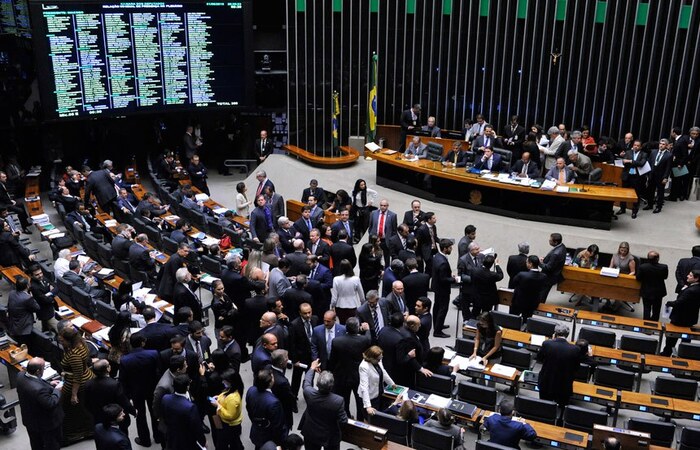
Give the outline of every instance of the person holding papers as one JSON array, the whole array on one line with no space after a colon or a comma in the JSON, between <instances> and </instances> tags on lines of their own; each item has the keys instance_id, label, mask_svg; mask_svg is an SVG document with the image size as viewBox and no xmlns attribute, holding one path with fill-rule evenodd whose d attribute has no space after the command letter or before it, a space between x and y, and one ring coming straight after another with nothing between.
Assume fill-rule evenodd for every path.
<instances>
[{"instance_id":1,"label":"person holding papers","mask_svg":"<svg viewBox=\"0 0 700 450\"><path fill-rule=\"evenodd\" d=\"M531 161L530 152L525 151L519 160L515 162L511 170L512 173L515 173L517 177L522 178L536 178L539 176L540 170L536 162Z\"/></svg>"},{"instance_id":2,"label":"person holding papers","mask_svg":"<svg viewBox=\"0 0 700 450\"><path fill-rule=\"evenodd\" d=\"M427 156L427 145L422 143L419 136L414 136L410 145L406 149L404 153L404 157L412 159L425 159Z\"/></svg>"},{"instance_id":3,"label":"person holding papers","mask_svg":"<svg viewBox=\"0 0 700 450\"><path fill-rule=\"evenodd\" d=\"M494 154L492 147L485 147L484 152L481 158L474 166L475 169L480 170L487 170L493 172L498 172L501 170L502 162L501 156L498 154Z\"/></svg>"},{"instance_id":4,"label":"person holding papers","mask_svg":"<svg viewBox=\"0 0 700 450\"><path fill-rule=\"evenodd\" d=\"M487 366L491 360L500 358L502 337L502 329L495 325L493 317L490 312L484 312L479 318L476 335L474 341L474 349L470 359L474 359L480 356L483 366Z\"/></svg>"},{"instance_id":5,"label":"person holding papers","mask_svg":"<svg viewBox=\"0 0 700 450\"><path fill-rule=\"evenodd\" d=\"M624 155L622 160L624 167L622 174L622 179L623 187L631 188L635 189L638 198L643 198L645 193L646 185L646 179L645 175L640 175L640 170L646 165L647 161L646 153L642 151L642 142L636 139L632 145L632 149L627 151ZM638 201L632 205L632 218L636 219L639 207ZM623 203L616 215L621 215L625 213L627 204Z\"/></svg>"},{"instance_id":6,"label":"person holding papers","mask_svg":"<svg viewBox=\"0 0 700 450\"><path fill-rule=\"evenodd\" d=\"M566 163L563 157L559 157L556 161L556 165L550 168L545 178L549 180L555 181L558 185L572 184L576 173L566 166Z\"/></svg>"}]
</instances>

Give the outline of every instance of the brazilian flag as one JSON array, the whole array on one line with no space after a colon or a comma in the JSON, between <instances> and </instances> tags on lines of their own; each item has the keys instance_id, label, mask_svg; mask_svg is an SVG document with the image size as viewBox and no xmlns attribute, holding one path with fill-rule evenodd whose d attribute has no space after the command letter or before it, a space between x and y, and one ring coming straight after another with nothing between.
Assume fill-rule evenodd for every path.
<instances>
[{"instance_id":1,"label":"brazilian flag","mask_svg":"<svg viewBox=\"0 0 700 450\"><path fill-rule=\"evenodd\" d=\"M368 106L367 129L366 138L367 142L374 142L376 136L377 114L378 109L377 106L377 72L378 56L374 53L371 58L369 87Z\"/></svg>"},{"instance_id":2,"label":"brazilian flag","mask_svg":"<svg viewBox=\"0 0 700 450\"><path fill-rule=\"evenodd\" d=\"M332 106L333 104L332 125L332 148L335 150L339 145L339 139L338 116L340 113L339 98L339 94L334 91L333 93Z\"/></svg>"}]
</instances>

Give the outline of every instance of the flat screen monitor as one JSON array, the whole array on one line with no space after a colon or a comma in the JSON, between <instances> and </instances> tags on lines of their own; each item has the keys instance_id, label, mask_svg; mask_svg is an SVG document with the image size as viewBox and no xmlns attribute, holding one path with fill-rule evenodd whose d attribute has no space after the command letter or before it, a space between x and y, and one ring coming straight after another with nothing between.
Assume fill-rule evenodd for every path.
<instances>
[{"instance_id":1,"label":"flat screen monitor","mask_svg":"<svg viewBox=\"0 0 700 450\"><path fill-rule=\"evenodd\" d=\"M252 65L252 53L246 49L250 46L250 1L221 2L179 1L136 2L100 0L75 1L71 0L45 1L30 0L30 11L35 39L34 48L42 102L48 119L92 117L102 115L122 115L140 112L159 112L211 107L233 107L245 105L250 100L246 93Z\"/></svg>"},{"instance_id":2,"label":"flat screen monitor","mask_svg":"<svg viewBox=\"0 0 700 450\"><path fill-rule=\"evenodd\" d=\"M26 38L31 38L31 31L28 5L27 0L0 0L0 34L8 34Z\"/></svg>"}]
</instances>

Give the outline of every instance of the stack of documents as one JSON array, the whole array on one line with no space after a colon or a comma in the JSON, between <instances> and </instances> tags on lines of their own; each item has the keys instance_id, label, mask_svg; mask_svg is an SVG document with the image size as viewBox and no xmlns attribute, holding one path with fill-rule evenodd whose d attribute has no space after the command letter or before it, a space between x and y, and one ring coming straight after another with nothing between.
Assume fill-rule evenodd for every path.
<instances>
[{"instance_id":1,"label":"stack of documents","mask_svg":"<svg viewBox=\"0 0 700 450\"><path fill-rule=\"evenodd\" d=\"M516 372L516 368L506 366L499 364L495 364L491 367L490 372L506 377L512 377Z\"/></svg>"}]
</instances>

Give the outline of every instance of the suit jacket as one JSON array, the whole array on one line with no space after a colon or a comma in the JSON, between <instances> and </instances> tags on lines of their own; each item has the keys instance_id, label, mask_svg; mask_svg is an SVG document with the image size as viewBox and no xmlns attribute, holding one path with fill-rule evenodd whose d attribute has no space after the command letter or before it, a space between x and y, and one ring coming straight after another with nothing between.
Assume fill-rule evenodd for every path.
<instances>
[{"instance_id":1,"label":"suit jacket","mask_svg":"<svg viewBox=\"0 0 700 450\"><path fill-rule=\"evenodd\" d=\"M262 243L268 237L269 233L273 231L268 225L265 213L260 207L257 207L252 210L250 214L249 227L250 232L253 239L258 239ZM273 216L273 222L274 220L274 214Z\"/></svg>"},{"instance_id":2,"label":"suit jacket","mask_svg":"<svg viewBox=\"0 0 700 450\"><path fill-rule=\"evenodd\" d=\"M197 354L193 351L189 350L185 350L184 355L187 365L187 373L195 384L199 379L198 369L199 363ZM161 374L168 370L170 359L174 354L171 348L168 348L159 352Z\"/></svg>"},{"instance_id":3,"label":"suit jacket","mask_svg":"<svg viewBox=\"0 0 700 450\"><path fill-rule=\"evenodd\" d=\"M274 149L274 144L269 137L265 140L264 146L260 138L255 140L254 149L255 155L259 158L263 156L268 156L273 153Z\"/></svg>"},{"instance_id":4,"label":"suit jacket","mask_svg":"<svg viewBox=\"0 0 700 450\"><path fill-rule=\"evenodd\" d=\"M96 450L131 450L132 448L131 443L127 435L117 427L110 426L106 426L102 423L98 423L95 427L94 440L95 440Z\"/></svg>"},{"instance_id":5,"label":"suit jacket","mask_svg":"<svg viewBox=\"0 0 700 450\"><path fill-rule=\"evenodd\" d=\"M550 250L543 260L543 262L540 267L543 273L547 274L550 284L556 284L563 280L562 271L566 261L566 248L563 243L561 243Z\"/></svg>"},{"instance_id":6,"label":"suit jacket","mask_svg":"<svg viewBox=\"0 0 700 450\"><path fill-rule=\"evenodd\" d=\"M330 247L327 243L320 239L319 239L316 246L317 247L315 252L312 251L313 247L313 243L311 241L307 242L306 248L313 254L317 256L319 263L329 268L330 262Z\"/></svg>"},{"instance_id":7,"label":"suit jacket","mask_svg":"<svg viewBox=\"0 0 700 450\"><path fill-rule=\"evenodd\" d=\"M534 161L530 160L528 164L526 175L530 178L538 178L540 171L538 165ZM522 172L524 164L522 160L518 159L512 166L511 171L519 174Z\"/></svg>"},{"instance_id":8,"label":"suit jacket","mask_svg":"<svg viewBox=\"0 0 700 450\"><path fill-rule=\"evenodd\" d=\"M659 153L659 148L652 151L648 161L652 169L651 176L654 181L658 183L665 179L669 179L671 171L673 158L671 152L667 151L664 151L658 164L656 163L656 159Z\"/></svg>"},{"instance_id":9,"label":"suit jacket","mask_svg":"<svg viewBox=\"0 0 700 450\"><path fill-rule=\"evenodd\" d=\"M165 213L167 209L162 208L146 199L139 202L136 208L136 216L142 216L144 210L150 210L152 217L159 216Z\"/></svg>"},{"instance_id":10,"label":"suit jacket","mask_svg":"<svg viewBox=\"0 0 700 450\"><path fill-rule=\"evenodd\" d=\"M40 312L40 306L29 292L12 290L9 295L7 308L8 316L8 333L12 336L27 336L31 334L34 322L34 313Z\"/></svg>"},{"instance_id":11,"label":"suit jacket","mask_svg":"<svg viewBox=\"0 0 700 450\"><path fill-rule=\"evenodd\" d=\"M225 346L221 347L224 351L231 365L231 368L235 370L238 373L240 373L240 366L242 358L242 354L240 344L234 340Z\"/></svg>"},{"instance_id":12,"label":"suit jacket","mask_svg":"<svg viewBox=\"0 0 700 450\"><path fill-rule=\"evenodd\" d=\"M401 250L404 250L404 245L399 234L395 234L387 239L387 245L389 249L391 258L392 260L397 257Z\"/></svg>"},{"instance_id":13,"label":"suit jacket","mask_svg":"<svg viewBox=\"0 0 700 450\"><path fill-rule=\"evenodd\" d=\"M475 269L471 275L472 281L480 304L482 309L490 310L498 304L498 292L496 284L499 281L503 279L503 273L499 265L495 263L495 272L490 271L483 266Z\"/></svg>"},{"instance_id":14,"label":"suit jacket","mask_svg":"<svg viewBox=\"0 0 700 450\"><path fill-rule=\"evenodd\" d=\"M252 423L250 431L250 440L256 446L261 446L265 443L271 440L278 445L282 444L288 433L288 428L285 422L284 413L280 400L276 398L274 394L267 390L260 391L257 387L251 386L247 391L245 399L246 410Z\"/></svg>"},{"instance_id":15,"label":"suit jacket","mask_svg":"<svg viewBox=\"0 0 700 450\"><path fill-rule=\"evenodd\" d=\"M128 259L131 267L138 271L143 271L149 273L155 273L156 269L156 265L155 260L151 257L148 249L138 244L130 246L129 251Z\"/></svg>"},{"instance_id":16,"label":"suit jacket","mask_svg":"<svg viewBox=\"0 0 700 450\"><path fill-rule=\"evenodd\" d=\"M343 397L333 393L323 394L313 387L314 371L308 369L303 384L303 392L307 407L302 420L301 431L306 443L331 448L338 445L341 439L340 424L348 422L345 410Z\"/></svg>"},{"instance_id":17,"label":"suit jacket","mask_svg":"<svg viewBox=\"0 0 700 450\"><path fill-rule=\"evenodd\" d=\"M689 258L683 258L679 260L676 269L675 273L675 277L677 282L677 286L675 292L680 294L682 287L686 285L686 279L689 272L694 269L700 269L700 257L691 257Z\"/></svg>"},{"instance_id":18,"label":"suit jacket","mask_svg":"<svg viewBox=\"0 0 700 450\"><path fill-rule=\"evenodd\" d=\"M420 126L420 114L416 114L416 120L413 120L412 110L409 109L402 112L400 118L400 126L404 132L409 131L408 128L409 126L413 126L414 130ZM400 143L403 144L405 143Z\"/></svg>"},{"instance_id":19,"label":"suit jacket","mask_svg":"<svg viewBox=\"0 0 700 450\"><path fill-rule=\"evenodd\" d=\"M399 344L404 337L400 330L389 325L388 325L381 329L377 340L377 344L383 351L383 357L382 362L386 370L392 378L398 382L397 377L401 380L399 361L397 357Z\"/></svg>"},{"instance_id":20,"label":"suit jacket","mask_svg":"<svg viewBox=\"0 0 700 450\"><path fill-rule=\"evenodd\" d=\"M522 254L518 254L509 256L506 271L509 276L508 288L513 290L513 279L518 273L528 271L526 263L528 255Z\"/></svg>"},{"instance_id":21,"label":"suit jacket","mask_svg":"<svg viewBox=\"0 0 700 450\"><path fill-rule=\"evenodd\" d=\"M102 410L104 406L114 403L120 405L124 410L126 414L131 414L135 415L136 411L125 394L121 384L117 379L108 376L102 377L94 378L86 382L84 387L85 393L85 406L92 415L95 423L105 422L105 417Z\"/></svg>"},{"instance_id":22,"label":"suit jacket","mask_svg":"<svg viewBox=\"0 0 700 450\"><path fill-rule=\"evenodd\" d=\"M665 306L670 306L673 308L670 315L670 320L673 325L688 327L695 325L698 321L698 315L700 311L700 284L696 283L685 288L680 293L675 301L667 302Z\"/></svg>"},{"instance_id":23,"label":"suit jacket","mask_svg":"<svg viewBox=\"0 0 700 450\"><path fill-rule=\"evenodd\" d=\"M518 273L511 279L514 291L510 311L511 314L521 314L525 313L528 316L535 310L540 302L540 293L544 286L547 280L547 275L539 271L532 270Z\"/></svg>"},{"instance_id":24,"label":"suit jacket","mask_svg":"<svg viewBox=\"0 0 700 450\"><path fill-rule=\"evenodd\" d=\"M151 398L159 379L159 354L157 350L149 350L141 348L135 348L130 352L122 356L120 360L119 381L128 397L133 400Z\"/></svg>"},{"instance_id":25,"label":"suit jacket","mask_svg":"<svg viewBox=\"0 0 700 450\"><path fill-rule=\"evenodd\" d=\"M317 206L310 211L310 219L314 227L319 228L320 228L320 225L324 223L324 221L325 213L323 209L317 205Z\"/></svg>"},{"instance_id":26,"label":"suit jacket","mask_svg":"<svg viewBox=\"0 0 700 450\"><path fill-rule=\"evenodd\" d=\"M367 323L369 326L371 341L373 344L377 344L378 337L374 330L372 313L367 302L366 302L356 309L356 316L360 321L360 323ZM385 299L379 298L378 307L380 310L381 316L381 320L380 335L381 333L381 329L388 326L390 313L389 310L389 306Z\"/></svg>"},{"instance_id":27,"label":"suit jacket","mask_svg":"<svg viewBox=\"0 0 700 450\"><path fill-rule=\"evenodd\" d=\"M64 279L72 283L73 286L79 288L89 295L93 296L98 293L101 289L88 285L84 278L80 275L70 270L63 275Z\"/></svg>"},{"instance_id":28,"label":"suit jacket","mask_svg":"<svg viewBox=\"0 0 700 450\"><path fill-rule=\"evenodd\" d=\"M136 213L136 208L133 204L128 198L124 198L120 196L117 200L117 204L119 208L123 210L125 209L131 213L132 214Z\"/></svg>"},{"instance_id":29,"label":"suit jacket","mask_svg":"<svg viewBox=\"0 0 700 450\"><path fill-rule=\"evenodd\" d=\"M280 245L282 249L285 253L290 253L294 251L292 242L296 233L296 229L294 227L286 228L282 228L278 229L277 232L279 236L280 241Z\"/></svg>"},{"instance_id":30,"label":"suit jacket","mask_svg":"<svg viewBox=\"0 0 700 450\"><path fill-rule=\"evenodd\" d=\"M289 271L287 272L286 276L290 277L295 276L301 274L309 274L310 270L307 264L307 254L303 251L298 251L292 252L286 255L287 259L290 263Z\"/></svg>"},{"instance_id":31,"label":"suit jacket","mask_svg":"<svg viewBox=\"0 0 700 450\"><path fill-rule=\"evenodd\" d=\"M392 376L397 384L411 387L415 386L415 378L416 374L422 367L424 360L423 347L417 335L404 327L401 331L403 338L399 343L397 349L398 374L396 378ZM408 353L412 350L415 350L415 357L411 358Z\"/></svg>"},{"instance_id":32,"label":"suit jacket","mask_svg":"<svg viewBox=\"0 0 700 450\"><path fill-rule=\"evenodd\" d=\"M435 303L439 299L443 300L450 295L451 284L454 280L452 276L452 271L448 260L443 254L438 253L433 257L432 276L432 289L435 294Z\"/></svg>"},{"instance_id":33,"label":"suit jacket","mask_svg":"<svg viewBox=\"0 0 700 450\"><path fill-rule=\"evenodd\" d=\"M23 424L30 433L41 433L56 432L58 428L62 425L64 414L60 402L60 391L57 390L47 382L39 378L30 376L25 372L21 372L17 375L16 384Z\"/></svg>"},{"instance_id":34,"label":"suit jacket","mask_svg":"<svg viewBox=\"0 0 700 450\"><path fill-rule=\"evenodd\" d=\"M422 142L417 145L416 146L412 141L406 148L404 152L404 156L407 157L415 156L419 159L425 159L427 156L427 152L428 146Z\"/></svg>"},{"instance_id":35,"label":"suit jacket","mask_svg":"<svg viewBox=\"0 0 700 450\"><path fill-rule=\"evenodd\" d=\"M135 334L141 335L146 339L145 348L149 350L154 350L161 351L170 347L170 339L177 333L177 329L173 325L154 322L148 324Z\"/></svg>"},{"instance_id":36,"label":"suit jacket","mask_svg":"<svg viewBox=\"0 0 700 450\"><path fill-rule=\"evenodd\" d=\"M245 300L250 297L251 286L249 280L239 273L226 268L222 272L221 279L224 286L225 292L233 302L240 310L244 309Z\"/></svg>"},{"instance_id":37,"label":"suit jacket","mask_svg":"<svg viewBox=\"0 0 700 450\"><path fill-rule=\"evenodd\" d=\"M536 438L537 434L530 424L514 420L509 416L503 416L499 414L494 414L485 419L484 426L489 431L490 437L489 442L513 448L520 448L519 443L521 439L532 441Z\"/></svg>"},{"instance_id":38,"label":"suit jacket","mask_svg":"<svg viewBox=\"0 0 700 450\"><path fill-rule=\"evenodd\" d=\"M432 314L429 312L419 316L420 322L420 328L416 334L418 337L423 349L423 355L427 355L431 347L429 340L430 333L432 329Z\"/></svg>"},{"instance_id":39,"label":"suit jacket","mask_svg":"<svg viewBox=\"0 0 700 450\"><path fill-rule=\"evenodd\" d=\"M192 308L194 320L202 322L203 314L201 300L189 289L182 283L176 283L173 292L172 303L175 307L175 311L184 306Z\"/></svg>"},{"instance_id":40,"label":"suit jacket","mask_svg":"<svg viewBox=\"0 0 700 450\"><path fill-rule=\"evenodd\" d=\"M458 275L461 280L461 296L472 297L476 295L476 291L471 278L473 271L482 265L485 255L479 253L476 257L476 265L473 259L469 253L468 253L458 259L458 267L457 265Z\"/></svg>"},{"instance_id":41,"label":"suit jacket","mask_svg":"<svg viewBox=\"0 0 700 450\"><path fill-rule=\"evenodd\" d=\"M175 275L178 269L186 266L185 260L176 253L171 255L168 261L164 265L159 273L160 281L158 288L158 292L159 296L167 300L171 300L174 292L174 287L177 283Z\"/></svg>"},{"instance_id":42,"label":"suit jacket","mask_svg":"<svg viewBox=\"0 0 700 450\"><path fill-rule=\"evenodd\" d=\"M85 206L90 204L90 198L91 194L94 194L100 208L117 199L117 193L114 181L111 176L109 170L105 169L101 170L93 171L88 176L85 188L84 202Z\"/></svg>"},{"instance_id":43,"label":"suit jacket","mask_svg":"<svg viewBox=\"0 0 700 450\"><path fill-rule=\"evenodd\" d=\"M384 299L388 307L390 315L396 312L404 313L404 312L408 311L408 308L405 296L405 294L402 298L403 306L403 310L397 296L391 291Z\"/></svg>"},{"instance_id":44,"label":"suit jacket","mask_svg":"<svg viewBox=\"0 0 700 450\"><path fill-rule=\"evenodd\" d=\"M313 330L311 343L312 355L312 360L320 359L321 367L323 370L327 369L329 357L327 352L326 337L326 327L322 324L315 327ZM344 326L337 323L334 325L335 331L334 339L339 336L347 334ZM331 348L331 355L332 353L332 346Z\"/></svg>"},{"instance_id":45,"label":"suit jacket","mask_svg":"<svg viewBox=\"0 0 700 450\"><path fill-rule=\"evenodd\" d=\"M397 233L397 217L395 213L387 209L384 220L384 239L385 241L389 239ZM370 214L370 218L368 232L371 234L376 234L380 220L380 210L375 210Z\"/></svg>"},{"instance_id":46,"label":"suit jacket","mask_svg":"<svg viewBox=\"0 0 700 450\"><path fill-rule=\"evenodd\" d=\"M455 164L455 167L465 167L468 162L473 155L473 153L466 151L460 149L460 150L456 152L454 150L450 150L442 159L442 162L447 162Z\"/></svg>"},{"instance_id":47,"label":"suit jacket","mask_svg":"<svg viewBox=\"0 0 700 450\"><path fill-rule=\"evenodd\" d=\"M688 164L689 158L688 146L690 139L688 135L682 135L674 141L673 150L673 166L680 166Z\"/></svg>"},{"instance_id":48,"label":"suit jacket","mask_svg":"<svg viewBox=\"0 0 700 450\"><path fill-rule=\"evenodd\" d=\"M311 343L311 339L309 339L304 328L304 323L300 316L290 322L289 330L290 334L290 343L289 358L293 363L300 362L307 365L313 361L312 356ZM312 329L312 334L315 327L319 325L319 320L317 316L312 316L310 322Z\"/></svg>"},{"instance_id":49,"label":"suit jacket","mask_svg":"<svg viewBox=\"0 0 700 450\"><path fill-rule=\"evenodd\" d=\"M270 270L268 278L269 292L267 296L277 298L281 298L287 290L291 288L291 283L284 273L278 268Z\"/></svg>"},{"instance_id":50,"label":"suit jacket","mask_svg":"<svg viewBox=\"0 0 700 450\"><path fill-rule=\"evenodd\" d=\"M24 247L12 233L0 230L0 265L6 267L15 266L19 266L28 261L28 258L31 253L26 247Z\"/></svg>"},{"instance_id":51,"label":"suit jacket","mask_svg":"<svg viewBox=\"0 0 700 450\"><path fill-rule=\"evenodd\" d=\"M414 216L413 211L409 210L404 213L403 223L407 225L410 233L414 233L417 228L424 222L424 214L422 210L417 216Z\"/></svg>"},{"instance_id":52,"label":"suit jacket","mask_svg":"<svg viewBox=\"0 0 700 450\"><path fill-rule=\"evenodd\" d=\"M636 160L634 158L634 150L629 150L624 155L623 159L632 160L632 163L625 163L621 178L623 182L628 181L630 177L634 177L639 176L639 170L644 166L647 161L647 154L643 151L639 150ZM633 171L636 173L631 173Z\"/></svg>"},{"instance_id":53,"label":"suit jacket","mask_svg":"<svg viewBox=\"0 0 700 450\"><path fill-rule=\"evenodd\" d=\"M331 239L335 245L338 241L338 234L340 230L346 230L345 226L342 221L339 220L331 225ZM352 221L348 220L348 226L350 231L348 234L348 242L353 242L353 226Z\"/></svg>"},{"instance_id":54,"label":"suit jacket","mask_svg":"<svg viewBox=\"0 0 700 450\"><path fill-rule=\"evenodd\" d=\"M166 436L167 448L174 450L190 450L198 448L197 444L206 445L206 439L204 432L203 424L196 405L191 401L181 395L173 394L166 394L161 401L162 417L164 419L167 430Z\"/></svg>"},{"instance_id":55,"label":"suit jacket","mask_svg":"<svg viewBox=\"0 0 700 450\"><path fill-rule=\"evenodd\" d=\"M295 285L288 289L282 297L282 299L284 306L284 310L290 320L293 320L299 316L299 306L303 303L307 303L313 306L314 304L314 299L310 293L297 287L295 282Z\"/></svg>"},{"instance_id":56,"label":"suit jacket","mask_svg":"<svg viewBox=\"0 0 700 450\"><path fill-rule=\"evenodd\" d=\"M51 284L45 279L41 281L32 278L30 282L30 292L40 307L40 311L35 314L38 320L47 320L54 317L56 309L56 304Z\"/></svg>"},{"instance_id":57,"label":"suit jacket","mask_svg":"<svg viewBox=\"0 0 700 450\"><path fill-rule=\"evenodd\" d=\"M412 315L415 310L415 306L416 300L420 297L427 296L430 284L430 276L431 275L419 272L412 272L402 278L404 286L405 302Z\"/></svg>"},{"instance_id":58,"label":"suit jacket","mask_svg":"<svg viewBox=\"0 0 700 450\"><path fill-rule=\"evenodd\" d=\"M497 138L491 136L487 139L485 135L481 134L473 140L471 147L472 150L477 152L482 153L481 147L489 147L493 148L496 144ZM496 155L494 152L494 156Z\"/></svg>"},{"instance_id":59,"label":"suit jacket","mask_svg":"<svg viewBox=\"0 0 700 450\"><path fill-rule=\"evenodd\" d=\"M293 223L293 229L302 236L300 237L306 245L309 241L311 228L308 227L303 217L301 217ZM313 222L309 217L309 223L310 221L313 228Z\"/></svg>"},{"instance_id":60,"label":"suit jacket","mask_svg":"<svg viewBox=\"0 0 700 450\"><path fill-rule=\"evenodd\" d=\"M279 194L275 192L273 196L268 200L267 205L271 210L272 214L274 228L278 228L278 219L285 215L285 202L283 197Z\"/></svg>"},{"instance_id":61,"label":"suit jacket","mask_svg":"<svg viewBox=\"0 0 700 450\"><path fill-rule=\"evenodd\" d=\"M497 172L501 171L502 167L502 156L496 153L493 153L491 159L492 161L490 170L493 172ZM488 160L485 161L479 158L474 165L474 169L481 170L485 170L489 169L488 164Z\"/></svg>"},{"instance_id":62,"label":"suit jacket","mask_svg":"<svg viewBox=\"0 0 700 450\"><path fill-rule=\"evenodd\" d=\"M641 282L640 293L642 298L661 298L665 297L667 293L665 281L668 277L668 266L665 264L648 262L640 264L635 273L635 278Z\"/></svg>"},{"instance_id":63,"label":"suit jacket","mask_svg":"<svg viewBox=\"0 0 700 450\"><path fill-rule=\"evenodd\" d=\"M290 383L283 373L274 367L271 370L274 379L274 383L271 389L273 394L278 398L282 406L286 426L291 429L293 422L293 413L297 406L297 400L295 394L292 393Z\"/></svg>"},{"instance_id":64,"label":"suit jacket","mask_svg":"<svg viewBox=\"0 0 700 450\"><path fill-rule=\"evenodd\" d=\"M357 257L353 246L344 241L337 241L330 247L330 255L333 262L333 276L337 276L340 275L340 263L343 259L347 259L354 268L357 263Z\"/></svg>"},{"instance_id":65,"label":"suit jacket","mask_svg":"<svg viewBox=\"0 0 700 450\"><path fill-rule=\"evenodd\" d=\"M537 355L537 360L543 364L539 373L538 384L541 399L552 400L561 405L567 404L572 393L575 376L580 364L581 358L581 353L579 348L575 345L570 343L564 338L556 338L554 339L546 340L542 345Z\"/></svg>"},{"instance_id":66,"label":"suit jacket","mask_svg":"<svg viewBox=\"0 0 700 450\"><path fill-rule=\"evenodd\" d=\"M333 339L332 346L331 356L328 363L328 368L334 375L335 382L334 386L339 387L346 387L356 389L359 384L359 366L363 359L363 353L371 346L371 340L370 336L364 335L350 335L346 334Z\"/></svg>"},{"instance_id":67,"label":"suit jacket","mask_svg":"<svg viewBox=\"0 0 700 450\"><path fill-rule=\"evenodd\" d=\"M417 227L415 234L417 241L416 254L425 262L429 261L432 256L432 243L430 235L429 226L425 223ZM434 239L437 247L439 240L437 231L437 227L433 224L434 235Z\"/></svg>"},{"instance_id":68,"label":"suit jacket","mask_svg":"<svg viewBox=\"0 0 700 450\"><path fill-rule=\"evenodd\" d=\"M555 165L550 168L545 177L547 180L551 180L558 181L560 171ZM575 178L575 172L565 166L563 170L564 170L565 174L565 179L567 183L571 181Z\"/></svg>"},{"instance_id":69,"label":"suit jacket","mask_svg":"<svg viewBox=\"0 0 700 450\"><path fill-rule=\"evenodd\" d=\"M313 191L310 187L303 189L301 201L302 203L307 204L308 202L308 198L313 195L316 199L319 206L326 203L326 197L324 189L320 187L316 187Z\"/></svg>"},{"instance_id":70,"label":"suit jacket","mask_svg":"<svg viewBox=\"0 0 700 450\"><path fill-rule=\"evenodd\" d=\"M314 300L313 304L315 311L326 311L330 308L331 294L331 290L333 282L333 275L330 269L319 263L314 274L309 276L306 289L312 296Z\"/></svg>"},{"instance_id":71,"label":"suit jacket","mask_svg":"<svg viewBox=\"0 0 700 450\"><path fill-rule=\"evenodd\" d=\"M113 238L111 245L112 253L116 259L125 260L129 259L129 251L131 247L135 242L120 235L118 235Z\"/></svg>"},{"instance_id":72,"label":"suit jacket","mask_svg":"<svg viewBox=\"0 0 700 450\"><path fill-rule=\"evenodd\" d=\"M270 352L261 345L256 348L255 349L251 356L251 368L253 373L256 374L261 370L272 364L271 363L271 356Z\"/></svg>"}]
</instances>

